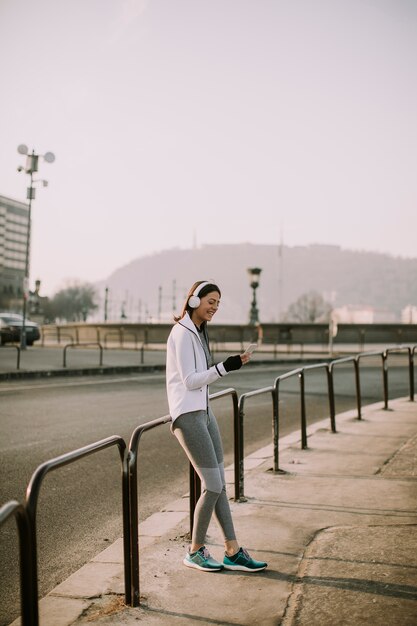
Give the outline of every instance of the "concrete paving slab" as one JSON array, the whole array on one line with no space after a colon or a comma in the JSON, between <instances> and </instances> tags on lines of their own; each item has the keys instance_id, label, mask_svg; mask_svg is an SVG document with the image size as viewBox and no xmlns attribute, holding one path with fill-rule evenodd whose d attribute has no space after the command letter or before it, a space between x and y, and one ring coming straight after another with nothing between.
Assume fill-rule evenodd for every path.
<instances>
[{"instance_id":1,"label":"concrete paving slab","mask_svg":"<svg viewBox=\"0 0 417 626\"><path fill-rule=\"evenodd\" d=\"M92 559L92 562L112 563L123 564L124 560L123 547L123 538L120 538Z\"/></svg>"},{"instance_id":2,"label":"concrete paving slab","mask_svg":"<svg viewBox=\"0 0 417 626\"><path fill-rule=\"evenodd\" d=\"M109 563L97 561L90 561L76 572L55 588L49 595L52 596L67 596L71 598L91 598L112 593L124 594L124 576L123 565L116 563Z\"/></svg>"},{"instance_id":3,"label":"concrete paving slab","mask_svg":"<svg viewBox=\"0 0 417 626\"><path fill-rule=\"evenodd\" d=\"M366 624L392 626L412 626L416 624L417 610L417 526L376 526L332 528L320 532L306 550L287 612L281 626L295 626L301 624Z\"/></svg>"},{"instance_id":4,"label":"concrete paving slab","mask_svg":"<svg viewBox=\"0 0 417 626\"><path fill-rule=\"evenodd\" d=\"M140 536L149 535L147 536L158 537L166 533L174 527L186 517L188 517L188 512L180 511L165 511L163 512L159 512L152 515L139 525L139 530Z\"/></svg>"}]
</instances>

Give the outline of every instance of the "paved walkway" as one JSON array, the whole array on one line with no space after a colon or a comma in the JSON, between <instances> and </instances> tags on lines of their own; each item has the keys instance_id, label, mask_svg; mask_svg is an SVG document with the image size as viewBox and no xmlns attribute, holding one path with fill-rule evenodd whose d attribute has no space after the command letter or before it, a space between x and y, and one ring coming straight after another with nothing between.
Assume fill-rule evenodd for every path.
<instances>
[{"instance_id":1,"label":"paved walkway","mask_svg":"<svg viewBox=\"0 0 417 626\"><path fill-rule=\"evenodd\" d=\"M59 626L93 624L168 626L237 625L327 626L369 624L373 626L416 625L417 619L417 405L405 399L390 401L390 411L383 411L380 403L364 408L363 420L359 421L353 411L337 416L337 434L330 433L328 421L320 422L309 429L308 450L301 451L298 433L280 439L280 466L286 474L271 473L272 447L268 446L245 459L245 502L231 504L239 539L256 557L269 561L268 570L255 574L235 572L203 573L185 568L181 562L187 546L185 538L188 528L188 497L173 502L140 525L140 561L141 607L126 607L123 602L122 543L120 539L56 588L41 603L41 626ZM222 558L222 541L214 521L209 529L207 544L215 557ZM228 480L233 481L232 469L227 469Z\"/></svg>"}]
</instances>

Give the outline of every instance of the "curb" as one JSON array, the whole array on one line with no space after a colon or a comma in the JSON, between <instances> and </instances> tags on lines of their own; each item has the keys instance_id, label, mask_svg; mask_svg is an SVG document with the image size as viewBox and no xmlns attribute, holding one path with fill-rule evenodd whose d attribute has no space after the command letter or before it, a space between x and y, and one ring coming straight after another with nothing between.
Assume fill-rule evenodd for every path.
<instances>
[{"instance_id":1,"label":"curb","mask_svg":"<svg viewBox=\"0 0 417 626\"><path fill-rule=\"evenodd\" d=\"M122 373L139 373L143 372L148 373L158 371L165 371L165 365L139 365L137 366L104 366L85 368L65 368L45 370L20 370L0 373L0 381L20 380L57 377L96 375L102 375Z\"/></svg>"},{"instance_id":2,"label":"curb","mask_svg":"<svg viewBox=\"0 0 417 626\"><path fill-rule=\"evenodd\" d=\"M109 366L104 366L81 368L65 368L41 370L20 370L4 372L0 372L0 381L20 380L71 376L112 375L116 374L165 372L165 364L155 364L153 365ZM253 367L271 365L290 365L324 363L330 362L333 358L329 357L316 358L312 357L303 358L299 357L294 359L261 360L253 361L246 366Z\"/></svg>"}]
</instances>

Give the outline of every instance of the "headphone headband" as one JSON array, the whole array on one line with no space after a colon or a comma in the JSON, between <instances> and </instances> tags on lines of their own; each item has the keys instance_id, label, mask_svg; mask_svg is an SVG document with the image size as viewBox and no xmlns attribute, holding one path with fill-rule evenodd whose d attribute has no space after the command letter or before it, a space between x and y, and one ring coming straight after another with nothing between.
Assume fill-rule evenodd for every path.
<instances>
[{"instance_id":1,"label":"headphone headband","mask_svg":"<svg viewBox=\"0 0 417 626\"><path fill-rule=\"evenodd\" d=\"M210 282L209 281L205 281L198 285L197 287L194 291L192 295L194 296L198 296L198 295L202 289L206 286L210 284Z\"/></svg>"}]
</instances>

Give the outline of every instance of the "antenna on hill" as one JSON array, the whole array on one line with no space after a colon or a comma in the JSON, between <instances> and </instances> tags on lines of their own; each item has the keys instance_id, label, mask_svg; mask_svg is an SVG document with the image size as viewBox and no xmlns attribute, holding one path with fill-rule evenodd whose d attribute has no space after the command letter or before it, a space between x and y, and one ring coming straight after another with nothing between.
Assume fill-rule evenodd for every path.
<instances>
[{"instance_id":1,"label":"antenna on hill","mask_svg":"<svg viewBox=\"0 0 417 626\"><path fill-rule=\"evenodd\" d=\"M176 309L176 281L177 280L173 279L172 288L172 310L175 315Z\"/></svg>"},{"instance_id":2,"label":"antenna on hill","mask_svg":"<svg viewBox=\"0 0 417 626\"><path fill-rule=\"evenodd\" d=\"M280 232L280 242L278 246L278 322L282 322L283 308L283 228L281 223Z\"/></svg>"}]
</instances>

